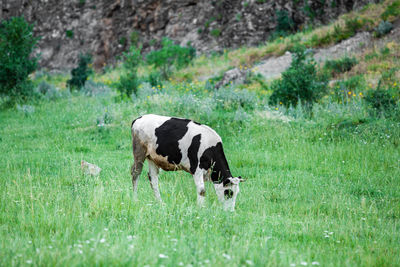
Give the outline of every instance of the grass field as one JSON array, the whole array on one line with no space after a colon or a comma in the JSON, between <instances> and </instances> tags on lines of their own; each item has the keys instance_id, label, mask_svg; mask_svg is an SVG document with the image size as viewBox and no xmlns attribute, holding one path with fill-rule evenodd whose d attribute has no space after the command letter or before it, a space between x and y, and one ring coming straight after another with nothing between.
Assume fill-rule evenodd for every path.
<instances>
[{"instance_id":1,"label":"grass field","mask_svg":"<svg viewBox=\"0 0 400 267\"><path fill-rule=\"evenodd\" d=\"M67 87L68 74L39 70L30 77L36 93L25 105L8 102L11 98L0 96L0 266L319 266L400 266L400 45L398 37L374 39L381 46L372 46L353 59L355 65L332 76L320 98L315 98L313 108L292 107L279 101L268 103L275 87L261 77L249 72L242 85L231 84L217 90L213 87L222 77L223 72L234 67L247 70L268 56L282 54L300 43L309 48L326 47L368 29L373 35L384 14L392 14L386 19L396 24L400 15L393 7L400 5L398 0L386 0L340 17L337 21L321 28L309 29L251 48L229 49L220 54L197 56L190 64L179 69L173 67L169 77L151 86L151 73L157 73L154 65L140 61L129 70L122 64L106 67L103 73L92 73L83 90L71 92ZM196 191L192 176L184 172L160 172L160 190L164 204L157 203L149 184L146 165L139 181L138 200L133 200L130 167L133 162L130 128L133 119L147 113L190 118L210 126L221 135L232 175L245 177L247 182L241 184L235 212L224 212L210 183L206 183L206 205L203 209L196 205ZM117 95L119 85L125 73L135 78L130 84L140 84L138 91L129 98ZM100 177L85 176L80 169L81 159L102 167ZM300 70L291 74L294 81L310 76ZM325 67L318 66L318 72L323 72Z\"/></svg>"},{"instance_id":2,"label":"grass field","mask_svg":"<svg viewBox=\"0 0 400 267\"><path fill-rule=\"evenodd\" d=\"M246 119L238 120L229 112L218 109L204 115L199 111L172 106L146 104L149 98L134 102L114 102L112 96L90 97L77 95L38 105L32 114L12 109L0 111L0 252L0 265L51 265L78 266L99 265L232 266L248 265L263 266L301 266L305 265L338 266L400 266L400 176L399 123L384 119L349 128L331 127L328 119L318 120L322 115L317 113L314 120L298 119L288 123L263 119L262 110L246 112ZM211 184L207 184L207 204L205 208L197 208L194 182L189 174L182 172L161 172L160 189L165 205L158 204L155 200L144 172L139 183L139 201L133 201L129 170L132 160L130 133L130 123L137 115L150 112L194 118L213 127L221 135L233 175L241 175L249 180L241 185L235 213L222 211ZM81 175L80 166L81 159L98 164L103 170L99 178ZM113 120L104 127L98 127L96 121L107 113Z\"/></svg>"}]
</instances>

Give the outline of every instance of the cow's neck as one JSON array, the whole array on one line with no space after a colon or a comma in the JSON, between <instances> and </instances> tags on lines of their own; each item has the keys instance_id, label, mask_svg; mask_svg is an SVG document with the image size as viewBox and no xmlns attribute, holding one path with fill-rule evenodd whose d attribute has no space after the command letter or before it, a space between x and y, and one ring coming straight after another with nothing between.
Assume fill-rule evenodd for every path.
<instances>
[{"instance_id":1,"label":"cow's neck","mask_svg":"<svg viewBox=\"0 0 400 267\"><path fill-rule=\"evenodd\" d=\"M225 153L218 153L213 163L214 164L212 168L211 179L213 183L221 183L232 177L229 167L228 163L224 154Z\"/></svg>"}]
</instances>

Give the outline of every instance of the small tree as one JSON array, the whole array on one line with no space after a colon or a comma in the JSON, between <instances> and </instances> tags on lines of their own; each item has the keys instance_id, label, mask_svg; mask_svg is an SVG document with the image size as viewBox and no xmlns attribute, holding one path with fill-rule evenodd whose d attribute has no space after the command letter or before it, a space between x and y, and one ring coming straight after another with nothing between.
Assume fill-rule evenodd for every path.
<instances>
[{"instance_id":1,"label":"small tree","mask_svg":"<svg viewBox=\"0 0 400 267\"><path fill-rule=\"evenodd\" d=\"M67 86L73 89L79 90L83 87L84 87L88 77L91 73L91 69L87 66L89 65L92 59L90 54L85 54L87 55L80 54L79 57L78 67L75 68L71 70L71 79L67 81Z\"/></svg>"},{"instance_id":2,"label":"small tree","mask_svg":"<svg viewBox=\"0 0 400 267\"><path fill-rule=\"evenodd\" d=\"M26 22L24 18L20 17L11 17L13 18L1 22L0 27L0 95L5 95L10 97L13 99L27 100L33 93L33 83L29 80L29 76L37 67L38 56L32 54L33 51L39 38L33 36L33 25Z\"/></svg>"},{"instance_id":3,"label":"small tree","mask_svg":"<svg viewBox=\"0 0 400 267\"><path fill-rule=\"evenodd\" d=\"M120 92L121 96L125 96L130 97L134 93L136 94L139 84L139 79L137 75L137 70L142 60L141 51L140 47L131 46L128 52L123 53L123 74L121 75L119 83L117 85L117 90Z\"/></svg>"},{"instance_id":4,"label":"small tree","mask_svg":"<svg viewBox=\"0 0 400 267\"><path fill-rule=\"evenodd\" d=\"M271 87L273 92L269 100L269 104L273 104L281 103L287 107L291 105L296 106L300 101L310 112L314 102L319 100L326 92L328 80L327 75L317 73L316 64L313 60L307 57L304 46L296 46L293 52L291 66L286 71L282 73L282 79L276 80L273 82Z\"/></svg>"}]
</instances>

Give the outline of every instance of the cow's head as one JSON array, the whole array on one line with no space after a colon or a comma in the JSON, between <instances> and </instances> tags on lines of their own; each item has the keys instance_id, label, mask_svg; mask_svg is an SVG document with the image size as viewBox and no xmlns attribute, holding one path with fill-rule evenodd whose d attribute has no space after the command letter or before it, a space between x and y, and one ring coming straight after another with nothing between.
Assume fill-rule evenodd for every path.
<instances>
[{"instance_id":1,"label":"cow's head","mask_svg":"<svg viewBox=\"0 0 400 267\"><path fill-rule=\"evenodd\" d=\"M242 179L239 175L239 177L229 178L219 184L215 184L216 193L225 210L234 211L237 194L239 193L239 184L240 182L244 182L246 180Z\"/></svg>"}]
</instances>

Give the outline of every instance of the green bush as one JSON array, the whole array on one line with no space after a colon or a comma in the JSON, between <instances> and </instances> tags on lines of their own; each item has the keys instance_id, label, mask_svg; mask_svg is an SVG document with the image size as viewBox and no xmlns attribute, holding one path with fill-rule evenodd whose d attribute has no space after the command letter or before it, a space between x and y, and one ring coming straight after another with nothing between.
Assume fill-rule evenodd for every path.
<instances>
[{"instance_id":1,"label":"green bush","mask_svg":"<svg viewBox=\"0 0 400 267\"><path fill-rule=\"evenodd\" d=\"M326 75L317 73L316 63L312 59L307 56L304 46L295 46L293 53L291 66L286 71L282 73L282 78L274 81L271 85L271 88L273 92L269 100L269 104L274 105L280 103L286 107L295 106L300 102L309 110L311 110L313 103L317 101L326 93L328 80Z\"/></svg>"},{"instance_id":2,"label":"green bush","mask_svg":"<svg viewBox=\"0 0 400 267\"><path fill-rule=\"evenodd\" d=\"M219 29L212 29L210 32L211 35L216 38L220 36L221 32L221 30Z\"/></svg>"},{"instance_id":3,"label":"green bush","mask_svg":"<svg viewBox=\"0 0 400 267\"><path fill-rule=\"evenodd\" d=\"M150 73L148 77L148 81L152 87L161 86L162 86L162 82L161 75L158 71L154 71Z\"/></svg>"},{"instance_id":4,"label":"green bush","mask_svg":"<svg viewBox=\"0 0 400 267\"><path fill-rule=\"evenodd\" d=\"M88 64L90 64L92 59L90 54L80 54L79 57L78 67L75 68L71 70L71 77L72 78L67 81L67 86L71 89L79 90L83 87L84 87L88 77L91 73L92 72L90 68L89 69Z\"/></svg>"},{"instance_id":5,"label":"green bush","mask_svg":"<svg viewBox=\"0 0 400 267\"><path fill-rule=\"evenodd\" d=\"M351 70L353 66L357 64L358 62L356 58L352 57L345 56L343 58L335 60L328 60L325 62L324 69L328 71L331 75L335 75L346 72Z\"/></svg>"},{"instance_id":6,"label":"green bush","mask_svg":"<svg viewBox=\"0 0 400 267\"><path fill-rule=\"evenodd\" d=\"M140 84L140 82L136 72L129 72L131 73L126 73L121 76L119 82L116 86L122 97L125 96L129 98L132 94L136 94L137 92L138 87Z\"/></svg>"},{"instance_id":7,"label":"green bush","mask_svg":"<svg viewBox=\"0 0 400 267\"><path fill-rule=\"evenodd\" d=\"M396 101L393 94L390 89L381 89L379 85L378 84L378 88L376 90L372 90L368 91L364 99L367 105L377 112L386 114L390 113L390 111L394 109L396 105Z\"/></svg>"},{"instance_id":8,"label":"green bush","mask_svg":"<svg viewBox=\"0 0 400 267\"><path fill-rule=\"evenodd\" d=\"M122 97L124 96L131 97L132 94L136 94L138 87L140 84L139 78L137 74L137 70L142 61L141 48L132 45L128 52L123 53L123 66L124 70L119 82L116 86Z\"/></svg>"},{"instance_id":9,"label":"green bush","mask_svg":"<svg viewBox=\"0 0 400 267\"><path fill-rule=\"evenodd\" d=\"M400 0L397 0L393 2L393 3L388 6L387 6L386 10L382 13L381 17L383 20L387 20L391 17L397 18L400 14Z\"/></svg>"},{"instance_id":10,"label":"green bush","mask_svg":"<svg viewBox=\"0 0 400 267\"><path fill-rule=\"evenodd\" d=\"M182 47L178 45L173 44L173 42L167 38L163 38L162 43L162 48L148 53L147 58L147 63L153 65L159 69L164 79L168 78L172 71L172 66L174 66L178 69L185 66L189 64L195 56L196 52L194 48L191 46L186 47Z\"/></svg>"},{"instance_id":11,"label":"green bush","mask_svg":"<svg viewBox=\"0 0 400 267\"><path fill-rule=\"evenodd\" d=\"M132 72L136 72L138 68L142 61L141 48L142 47L137 47L132 45L129 50L129 51L123 53L122 57L123 61L123 66L126 71Z\"/></svg>"},{"instance_id":12,"label":"green bush","mask_svg":"<svg viewBox=\"0 0 400 267\"><path fill-rule=\"evenodd\" d=\"M377 28L374 29L374 35L379 38L389 33L393 28L393 24L387 21L381 21Z\"/></svg>"},{"instance_id":13,"label":"green bush","mask_svg":"<svg viewBox=\"0 0 400 267\"><path fill-rule=\"evenodd\" d=\"M0 27L0 95L8 96L15 100L15 99L26 100L33 95L33 83L29 80L29 76L37 67L38 56L31 56L38 40L38 38L33 36L33 25L28 24L23 17L14 17L12 18L1 22Z\"/></svg>"},{"instance_id":14,"label":"green bush","mask_svg":"<svg viewBox=\"0 0 400 267\"><path fill-rule=\"evenodd\" d=\"M277 35L281 36L285 36L294 31L295 29L295 25L291 17L289 17L288 12L285 10L278 10L276 13L276 17L277 25L275 31Z\"/></svg>"}]
</instances>

